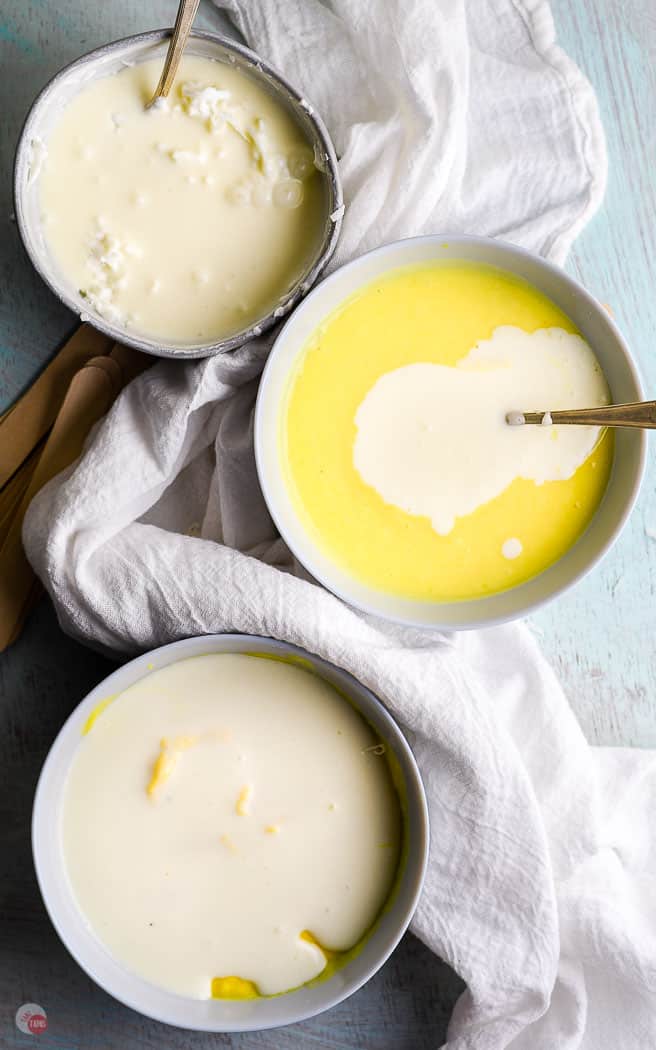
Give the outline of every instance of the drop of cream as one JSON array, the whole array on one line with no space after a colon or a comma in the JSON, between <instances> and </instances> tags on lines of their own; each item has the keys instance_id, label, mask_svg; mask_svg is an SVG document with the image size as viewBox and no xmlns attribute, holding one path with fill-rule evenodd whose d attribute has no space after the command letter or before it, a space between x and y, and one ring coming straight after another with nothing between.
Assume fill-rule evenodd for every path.
<instances>
[{"instance_id":1,"label":"drop of cream","mask_svg":"<svg viewBox=\"0 0 656 1050\"><path fill-rule=\"evenodd\" d=\"M502 553L505 558L509 560L513 560L521 555L523 551L523 546L520 540L516 538L509 538L502 544Z\"/></svg>"}]
</instances>

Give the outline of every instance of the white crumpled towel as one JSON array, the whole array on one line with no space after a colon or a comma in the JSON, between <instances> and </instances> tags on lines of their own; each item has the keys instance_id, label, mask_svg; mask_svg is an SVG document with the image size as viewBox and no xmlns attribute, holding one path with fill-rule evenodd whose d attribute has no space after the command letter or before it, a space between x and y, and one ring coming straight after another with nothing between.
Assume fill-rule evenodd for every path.
<instances>
[{"instance_id":1,"label":"white crumpled towel","mask_svg":"<svg viewBox=\"0 0 656 1050\"><path fill-rule=\"evenodd\" d=\"M656 1045L655 765L652 753L588 747L560 688L527 629L518 625L448 636L396 627L357 613L319 587L286 571L292 564L269 519L257 484L252 451L252 406L269 343L262 339L228 356L194 364L162 362L131 384L95 433L79 463L49 484L32 504L23 531L28 555L54 600L63 629L86 642L126 654L192 634L227 631L253 632L291 641L341 665L377 692L405 727L421 767L429 798L432 838L428 878L412 929L468 983L450 1022L449 1048L559 1050L646 1050ZM289 76L325 116L340 156L347 208L339 253L340 261L392 238L427 232L472 232L502 236L562 262L573 238L602 198L607 163L593 90L556 44L549 6L536 0L233 0L229 10L248 41Z\"/></svg>"}]
</instances>

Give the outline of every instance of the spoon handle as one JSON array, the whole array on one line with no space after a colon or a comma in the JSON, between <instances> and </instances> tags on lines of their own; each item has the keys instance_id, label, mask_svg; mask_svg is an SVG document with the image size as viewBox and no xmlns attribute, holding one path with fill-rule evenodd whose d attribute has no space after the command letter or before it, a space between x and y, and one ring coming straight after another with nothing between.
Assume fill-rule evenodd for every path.
<instances>
[{"instance_id":1,"label":"spoon handle","mask_svg":"<svg viewBox=\"0 0 656 1050\"><path fill-rule=\"evenodd\" d=\"M506 420L511 424L543 424L544 416L554 424L574 424L648 429L656 429L656 401L645 401L631 404L612 405L590 409L582 409L541 412L509 413Z\"/></svg>"},{"instance_id":2,"label":"spoon handle","mask_svg":"<svg viewBox=\"0 0 656 1050\"><path fill-rule=\"evenodd\" d=\"M167 97L176 75L178 66L196 15L200 0L180 0L175 24L169 45L160 79L149 105L153 105L159 97Z\"/></svg>"}]
</instances>

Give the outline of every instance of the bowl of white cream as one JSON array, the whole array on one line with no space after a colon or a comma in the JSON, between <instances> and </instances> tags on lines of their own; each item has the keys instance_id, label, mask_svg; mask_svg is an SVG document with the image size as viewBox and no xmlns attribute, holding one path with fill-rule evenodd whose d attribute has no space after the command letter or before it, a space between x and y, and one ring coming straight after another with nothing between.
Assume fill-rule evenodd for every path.
<instances>
[{"instance_id":1,"label":"bowl of white cream","mask_svg":"<svg viewBox=\"0 0 656 1050\"><path fill-rule=\"evenodd\" d=\"M351 995L378 970L406 931L420 895L428 852L428 809L418 767L401 731L376 697L347 673L291 645L245 634L184 639L137 658L110 675L75 709L54 742L39 779L33 811L33 853L41 893L54 926L78 964L107 992L141 1013L174 1026L218 1032L257 1030L292 1023L319 1013Z\"/></svg>"},{"instance_id":2,"label":"bowl of white cream","mask_svg":"<svg viewBox=\"0 0 656 1050\"><path fill-rule=\"evenodd\" d=\"M508 426L505 413L583 407L642 400L642 387L629 350L608 311L561 269L512 245L486 238L430 236L384 245L332 273L302 303L278 335L261 379L255 418L255 443L258 474L267 505L287 545L313 577L352 605L396 622L445 630L489 625L522 616L565 590L592 568L616 540L636 499L643 472L646 447L645 432L561 426Z\"/></svg>"},{"instance_id":3,"label":"bowl of white cream","mask_svg":"<svg viewBox=\"0 0 656 1050\"><path fill-rule=\"evenodd\" d=\"M156 355L197 358L228 350L262 333L288 313L319 276L336 246L343 210L336 156L325 126L313 106L267 63L239 44L211 33L192 33L168 98L148 108L165 56L169 32L155 31L105 45L65 67L46 86L30 109L17 149L15 168L15 210L18 227L29 257L42 278L67 306L115 339Z\"/></svg>"}]
</instances>

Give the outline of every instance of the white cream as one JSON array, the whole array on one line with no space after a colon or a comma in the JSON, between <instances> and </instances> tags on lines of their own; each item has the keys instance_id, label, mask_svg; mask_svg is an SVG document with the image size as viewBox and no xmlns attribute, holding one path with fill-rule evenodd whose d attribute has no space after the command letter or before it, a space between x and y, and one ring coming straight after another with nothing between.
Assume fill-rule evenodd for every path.
<instances>
[{"instance_id":1,"label":"white cream","mask_svg":"<svg viewBox=\"0 0 656 1050\"><path fill-rule=\"evenodd\" d=\"M342 951L355 945L373 922L390 889L398 860L401 815L386 761L371 730L350 705L320 678L286 663L240 655L211 655L185 660L151 674L112 701L98 716L81 744L70 771L63 804L62 835L67 869L79 906L102 942L118 960L153 983L191 997L209 997L212 978L234 976L254 982L264 995L288 990L318 975L327 964L322 949L299 935L308 930L323 947Z\"/></svg>"},{"instance_id":2,"label":"white cream","mask_svg":"<svg viewBox=\"0 0 656 1050\"><path fill-rule=\"evenodd\" d=\"M570 478L593 450L600 432L595 427L509 426L505 415L518 404L526 411L607 405L609 398L608 386L590 347L579 337L556 327L529 333L513 326L498 326L489 340L481 341L454 368L430 363L411 364L381 376L364 398L357 411L353 461L363 480L377 491L384 501L414 515L427 516L438 534L449 534L457 518L469 514L502 493L518 477L538 483Z\"/></svg>"},{"instance_id":3,"label":"white cream","mask_svg":"<svg viewBox=\"0 0 656 1050\"><path fill-rule=\"evenodd\" d=\"M521 555L523 551L523 545L519 539L514 537L505 540L502 546L502 553L505 558L509 560L513 560Z\"/></svg>"},{"instance_id":4,"label":"white cream","mask_svg":"<svg viewBox=\"0 0 656 1050\"><path fill-rule=\"evenodd\" d=\"M206 343L241 329L276 307L304 272L319 245L324 219L324 187L309 145L288 112L241 71L208 59L186 56L169 98L151 109L145 108L162 68L159 61L146 62L82 87L60 116L45 146L34 142L31 178L37 178L48 247L61 271L101 315L111 321L168 341ZM120 280L97 254L98 230L119 245L132 245L135 251L121 259Z\"/></svg>"}]
</instances>

